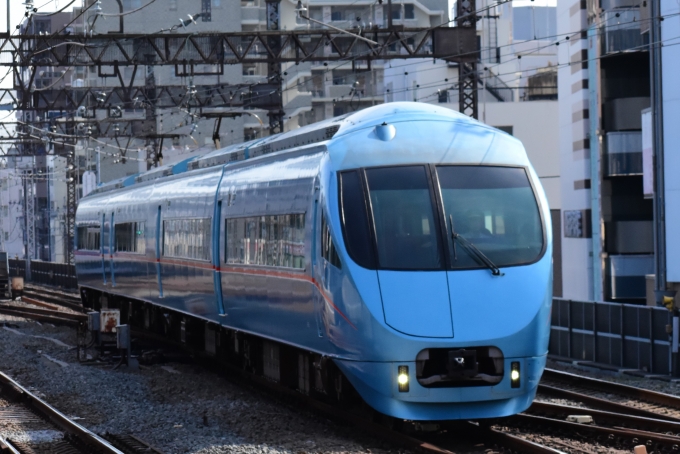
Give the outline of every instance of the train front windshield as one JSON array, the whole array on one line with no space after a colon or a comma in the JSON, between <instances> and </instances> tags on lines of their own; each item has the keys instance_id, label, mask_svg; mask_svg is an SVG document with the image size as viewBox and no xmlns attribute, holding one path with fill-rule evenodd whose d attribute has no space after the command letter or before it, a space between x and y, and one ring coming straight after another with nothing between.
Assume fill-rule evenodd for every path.
<instances>
[{"instance_id":1,"label":"train front windshield","mask_svg":"<svg viewBox=\"0 0 680 454\"><path fill-rule=\"evenodd\" d=\"M373 269L413 270L472 269L489 266L457 240L453 240L456 235L474 246L499 267L531 263L539 258L544 248L543 225L534 193L525 169L516 167L484 166L434 166L414 165L355 170L340 173L340 188L344 238L349 254L359 265Z\"/></svg>"}]
</instances>

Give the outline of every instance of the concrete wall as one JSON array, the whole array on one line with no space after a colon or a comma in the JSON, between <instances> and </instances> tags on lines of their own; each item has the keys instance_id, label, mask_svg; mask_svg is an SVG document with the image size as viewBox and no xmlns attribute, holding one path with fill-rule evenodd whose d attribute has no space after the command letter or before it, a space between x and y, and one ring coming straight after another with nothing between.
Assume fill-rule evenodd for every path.
<instances>
[{"instance_id":1,"label":"concrete wall","mask_svg":"<svg viewBox=\"0 0 680 454\"><path fill-rule=\"evenodd\" d=\"M588 136L588 121L583 114L588 105L588 85L583 83L588 79L587 69L581 64L582 54L587 48L587 40L572 36L569 42L559 46L558 51L559 63L573 61L574 64L560 66L558 71L559 139L561 179L561 206L563 224L565 211L590 209L590 190L585 182L590 183L590 166L589 143L585 140ZM592 247L590 239L565 237L563 232L562 246L563 284L563 296L570 299L593 300L592 281L592 262L590 258ZM564 0L557 3L557 18L558 34L564 34L582 29L587 26L585 10L580 9L580 2L576 0Z\"/></svg>"}]
</instances>

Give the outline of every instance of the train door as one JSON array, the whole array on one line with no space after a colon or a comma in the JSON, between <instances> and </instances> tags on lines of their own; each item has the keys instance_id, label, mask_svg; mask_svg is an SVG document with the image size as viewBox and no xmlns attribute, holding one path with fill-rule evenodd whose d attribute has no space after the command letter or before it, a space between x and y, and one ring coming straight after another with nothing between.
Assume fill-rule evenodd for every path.
<instances>
[{"instance_id":1,"label":"train door","mask_svg":"<svg viewBox=\"0 0 680 454\"><path fill-rule=\"evenodd\" d=\"M105 254L106 253L105 248L105 235L106 227L105 218L107 217L103 213L101 218L100 233L100 240L99 244L101 259L101 264L103 283L105 285L107 285L106 265Z\"/></svg>"},{"instance_id":2,"label":"train door","mask_svg":"<svg viewBox=\"0 0 680 454\"><path fill-rule=\"evenodd\" d=\"M161 266L162 266L160 261L161 255L162 228L161 210L161 206L159 204L156 218L155 241L155 255L156 269L158 292L160 298L164 297L163 296L163 292Z\"/></svg>"},{"instance_id":3,"label":"train door","mask_svg":"<svg viewBox=\"0 0 680 454\"><path fill-rule=\"evenodd\" d=\"M318 336L323 338L324 326L322 317L324 305L324 301L321 288L323 287L324 277L323 260L320 260L321 248L319 247L320 239L320 224L319 217L321 209L320 206L318 187L318 182L314 181L316 190L313 210L312 237L312 249L311 253L312 259L312 276L313 282L322 284L313 289L313 302Z\"/></svg>"},{"instance_id":4,"label":"train door","mask_svg":"<svg viewBox=\"0 0 680 454\"><path fill-rule=\"evenodd\" d=\"M115 238L115 215L112 211L110 220L109 241L108 245L109 249L109 259L111 286L115 288L115 274L114 255L116 243Z\"/></svg>"},{"instance_id":5,"label":"train door","mask_svg":"<svg viewBox=\"0 0 680 454\"><path fill-rule=\"evenodd\" d=\"M223 301L220 265L221 256L220 251L224 250L222 245L223 235L221 233L221 220L222 202L221 200L216 203L212 226L212 258L214 287L218 313L221 315L225 313Z\"/></svg>"}]
</instances>

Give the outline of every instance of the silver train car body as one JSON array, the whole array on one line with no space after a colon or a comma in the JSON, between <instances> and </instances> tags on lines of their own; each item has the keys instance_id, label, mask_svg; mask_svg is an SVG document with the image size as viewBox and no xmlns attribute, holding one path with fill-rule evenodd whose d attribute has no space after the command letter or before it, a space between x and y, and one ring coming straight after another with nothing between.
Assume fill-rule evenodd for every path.
<instances>
[{"instance_id":1,"label":"silver train car body","mask_svg":"<svg viewBox=\"0 0 680 454\"><path fill-rule=\"evenodd\" d=\"M256 336L267 341L331 359L367 404L386 415L411 420L436 420L496 417L520 412L531 404L545 364L549 333L552 280L552 237L547 200L521 143L513 137L448 109L420 103L388 103L293 131L229 147L103 186L80 201L76 219L76 269L83 296L138 302L210 322L226 329Z\"/></svg>"}]
</instances>

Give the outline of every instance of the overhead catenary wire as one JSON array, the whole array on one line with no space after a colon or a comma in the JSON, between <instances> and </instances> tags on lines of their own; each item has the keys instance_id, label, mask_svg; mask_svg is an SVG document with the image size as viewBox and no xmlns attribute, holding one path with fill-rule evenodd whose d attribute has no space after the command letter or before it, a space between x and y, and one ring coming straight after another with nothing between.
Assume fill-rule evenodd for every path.
<instances>
[{"instance_id":1,"label":"overhead catenary wire","mask_svg":"<svg viewBox=\"0 0 680 454\"><path fill-rule=\"evenodd\" d=\"M553 35L552 37L561 36L568 36L577 35L586 30L578 30L580 31L564 33L563 34ZM348 62L354 60L356 60L359 56L355 55L342 60ZM542 47L542 48L546 48L551 46L554 45L559 45L559 43L554 43L554 42L547 45ZM499 3L492 5L490 5L487 9L490 7L494 7L502 4L507 2L499 2ZM459 57L464 56L465 55L464 54L459 54L461 53L449 56L450 58L458 56ZM551 37L542 37L537 41L541 41ZM511 46L515 45L515 43L504 46L499 46L502 47ZM393 43L386 43L383 45L390 45ZM294 88L292 87L287 87L289 88L283 90L287 90ZM537 49L531 52L532 53L537 51L541 49ZM529 40L527 41L522 41L525 42L533 41L534 40ZM621 24L617 24L620 25L624 25L627 23L623 23ZM301 84L298 84L294 86L295 87L297 87ZM517 59L521 58L521 56L518 56ZM41 50L37 52L41 52L45 50ZM530 53L525 53L526 56ZM481 11L484 9L481 9L477 11ZM632 22L630 23L635 22L637 21L631 21ZM435 28L437 27L431 27L432 28L430 29ZM669 17L673 15L668 15ZM83 46L87 46L85 45L81 44ZM369 51L366 52L370 52L370 49Z\"/></svg>"},{"instance_id":2,"label":"overhead catenary wire","mask_svg":"<svg viewBox=\"0 0 680 454\"><path fill-rule=\"evenodd\" d=\"M518 55L513 59L507 60L502 63L507 63L512 61L521 59L524 56L532 54L546 48L559 45L559 41L554 41L534 50ZM566 37L565 40L569 41L572 36L579 37L581 33L585 32L588 29L582 29L580 30L553 35L550 37ZM341 59L340 63L334 68L330 68L321 74L311 76L313 77L319 77L344 65L349 63L353 60L357 58L357 56L352 56L345 59ZM282 92L300 87L303 83L302 81L298 83L283 89ZM545 41L548 37L544 37L539 39L522 41L522 43L533 41ZM422 69L411 72L416 73L433 70L438 68L430 68L428 69ZM465 56L466 54L460 53L450 55L449 58ZM638 21L632 21L616 24L619 26L623 26L627 24L631 24ZM514 46L518 43L513 43L499 47L507 47ZM530 69L522 70L522 72L535 71L535 67ZM399 66L410 66L409 62ZM672 14L667 16L670 17L678 14ZM250 99L257 99L257 96ZM518 71L513 71L514 73Z\"/></svg>"},{"instance_id":3,"label":"overhead catenary wire","mask_svg":"<svg viewBox=\"0 0 680 454\"><path fill-rule=\"evenodd\" d=\"M299 84L287 88L282 90L282 91L289 90L295 87L299 86ZM346 63L352 59L356 58L356 56L354 56L349 58L351 59L340 63L342 64L346 64ZM548 47L553 45L557 45L560 43L552 43L543 47ZM414 73L418 73L418 72L430 70L431 69L422 69L424 70L414 71ZM579 32L572 32L567 34L561 34L564 35L571 35ZM410 90L406 89L402 91L408 91ZM249 105L247 104L244 106L246 107ZM516 58L521 58L521 56L520 56ZM329 68L329 70L333 70L331 69Z\"/></svg>"}]
</instances>

